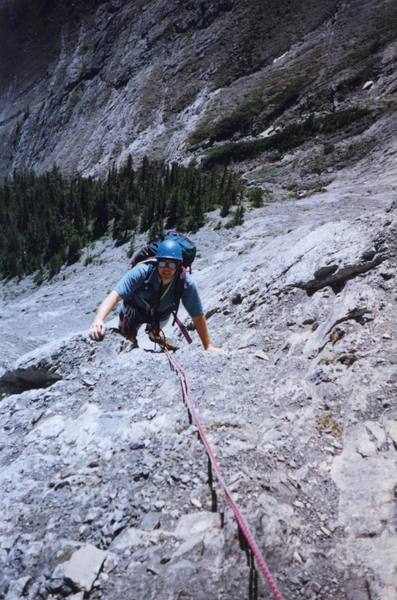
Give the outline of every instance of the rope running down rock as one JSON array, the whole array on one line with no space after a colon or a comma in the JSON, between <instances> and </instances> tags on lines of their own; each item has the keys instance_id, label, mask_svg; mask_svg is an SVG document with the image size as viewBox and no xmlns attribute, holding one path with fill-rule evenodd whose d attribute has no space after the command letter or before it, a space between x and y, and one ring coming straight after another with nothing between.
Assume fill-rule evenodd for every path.
<instances>
[{"instance_id":1,"label":"rope running down rock","mask_svg":"<svg viewBox=\"0 0 397 600\"><path fill-rule=\"evenodd\" d=\"M165 353L170 364L171 369L175 371L180 381L182 390L183 398L188 409L189 415L207 452L209 460L213 467L219 483L224 491L226 499L233 513L239 528L239 532L245 540L247 545L250 549L249 563L250 569L250 597L252 588L257 588L255 581L255 577L253 563L253 558L255 558L260 571L272 592L276 600L285 600L278 588L245 519L227 486L220 466L208 441L195 405L193 401L189 385L185 373L183 369L168 350L164 346L163 351ZM240 538L240 544L244 549L244 542Z\"/></svg>"}]
</instances>

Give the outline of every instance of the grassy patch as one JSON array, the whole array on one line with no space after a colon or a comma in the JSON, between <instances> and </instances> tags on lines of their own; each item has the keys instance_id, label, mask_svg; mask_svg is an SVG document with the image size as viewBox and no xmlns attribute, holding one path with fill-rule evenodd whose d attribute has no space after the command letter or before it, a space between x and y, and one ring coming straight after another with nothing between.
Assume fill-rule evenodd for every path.
<instances>
[{"instance_id":1,"label":"grassy patch","mask_svg":"<svg viewBox=\"0 0 397 600\"><path fill-rule=\"evenodd\" d=\"M293 82L272 97L265 99L262 96L261 92L257 92L250 100L237 107L231 114L224 117L214 124L206 123L196 129L189 139L190 144L194 146L208 139L210 143L227 140L237 133L244 135L251 133L255 127L255 129L263 128L268 125L290 107L298 100L303 83L299 80ZM265 113L264 117L259 119L259 122L255 125L256 119L265 111L267 107L270 107L270 111Z\"/></svg>"},{"instance_id":2,"label":"grassy patch","mask_svg":"<svg viewBox=\"0 0 397 600\"><path fill-rule=\"evenodd\" d=\"M270 98L267 104L270 110L265 112L263 117L258 124L256 128L260 127L261 130L269 125L297 102L298 100L304 84L303 80L298 80L292 82L279 92L272 98Z\"/></svg>"},{"instance_id":3,"label":"grassy patch","mask_svg":"<svg viewBox=\"0 0 397 600\"><path fill-rule=\"evenodd\" d=\"M253 208L259 208L263 206L264 202L264 194L262 189L260 188L256 188L256 187L248 190L247 195L247 197Z\"/></svg>"},{"instance_id":4,"label":"grassy patch","mask_svg":"<svg viewBox=\"0 0 397 600\"><path fill-rule=\"evenodd\" d=\"M322 431L336 435L340 435L342 432L342 427L332 416L328 411L317 418L317 428L320 432Z\"/></svg>"},{"instance_id":5,"label":"grassy patch","mask_svg":"<svg viewBox=\"0 0 397 600\"><path fill-rule=\"evenodd\" d=\"M85 257L84 262L84 266L88 266L90 264L99 265L103 264L103 259L101 259L99 254L89 254Z\"/></svg>"},{"instance_id":6,"label":"grassy patch","mask_svg":"<svg viewBox=\"0 0 397 600\"><path fill-rule=\"evenodd\" d=\"M354 122L368 115L370 111L366 108L356 107L333 113L328 114L320 117L315 117L313 120L313 133L334 133L349 126Z\"/></svg>"},{"instance_id":7,"label":"grassy patch","mask_svg":"<svg viewBox=\"0 0 397 600\"><path fill-rule=\"evenodd\" d=\"M301 123L293 123L287 126L284 130L266 138L234 143L230 142L207 151L204 155L203 164L204 169L209 169L218 164L226 165L232 162L238 162L255 157L265 151L276 150L280 152L285 152L299 146L316 134L331 134L345 128L368 114L368 108L351 108L346 110L319 116L312 116Z\"/></svg>"},{"instance_id":8,"label":"grassy patch","mask_svg":"<svg viewBox=\"0 0 397 600\"><path fill-rule=\"evenodd\" d=\"M275 195L273 191L268 189L263 189L264 198L265 202L270 202L274 200L275 199Z\"/></svg>"},{"instance_id":9,"label":"grassy patch","mask_svg":"<svg viewBox=\"0 0 397 600\"><path fill-rule=\"evenodd\" d=\"M255 171L255 181L251 182L253 183L266 181L269 182L276 180L279 176L282 170L280 168L276 167L266 167Z\"/></svg>"},{"instance_id":10,"label":"grassy patch","mask_svg":"<svg viewBox=\"0 0 397 600\"><path fill-rule=\"evenodd\" d=\"M274 201L275 197L274 193L270 190L256 187L250 187L247 192L247 198L250 203L252 208L258 208L263 207L265 202L269 202Z\"/></svg>"},{"instance_id":11,"label":"grassy patch","mask_svg":"<svg viewBox=\"0 0 397 600\"><path fill-rule=\"evenodd\" d=\"M375 57L372 57L364 68L360 70L356 73L338 83L336 90L339 99L343 99L356 90L357 88L362 87L365 82L374 78L377 76L377 61Z\"/></svg>"},{"instance_id":12,"label":"grassy patch","mask_svg":"<svg viewBox=\"0 0 397 600\"><path fill-rule=\"evenodd\" d=\"M189 140L190 144L196 145L207 139L212 143L216 141L222 141L231 137L236 133L244 134L248 133L251 129L254 118L261 113L264 107L263 100L258 96L239 107L229 115L225 117L213 124L206 123L198 128L191 136Z\"/></svg>"},{"instance_id":13,"label":"grassy patch","mask_svg":"<svg viewBox=\"0 0 397 600\"><path fill-rule=\"evenodd\" d=\"M318 154L316 155L315 155L311 162L311 167L310 171L313 173L320 175L327 167L327 163L325 158L323 154Z\"/></svg>"},{"instance_id":14,"label":"grassy patch","mask_svg":"<svg viewBox=\"0 0 397 600\"><path fill-rule=\"evenodd\" d=\"M243 224L244 220L245 209L243 205L239 205L234 212L232 218L225 224L225 228L232 228Z\"/></svg>"},{"instance_id":15,"label":"grassy patch","mask_svg":"<svg viewBox=\"0 0 397 600\"><path fill-rule=\"evenodd\" d=\"M299 200L300 198L299 194L296 192L291 191L286 195L284 199L287 200Z\"/></svg>"},{"instance_id":16,"label":"grassy patch","mask_svg":"<svg viewBox=\"0 0 397 600\"><path fill-rule=\"evenodd\" d=\"M328 144L324 144L323 151L324 155L332 154L335 150L335 146L334 144L326 143Z\"/></svg>"}]
</instances>

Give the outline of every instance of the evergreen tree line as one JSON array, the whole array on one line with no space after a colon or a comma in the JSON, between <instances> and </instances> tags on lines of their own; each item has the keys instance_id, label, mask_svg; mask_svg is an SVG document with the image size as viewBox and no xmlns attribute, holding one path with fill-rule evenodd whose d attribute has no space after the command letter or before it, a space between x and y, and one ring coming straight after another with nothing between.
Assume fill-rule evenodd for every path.
<instances>
[{"instance_id":1,"label":"evergreen tree line","mask_svg":"<svg viewBox=\"0 0 397 600\"><path fill-rule=\"evenodd\" d=\"M0 185L0 275L4 277L23 276L35 271L46 272L51 276L58 272L63 264L71 264L80 258L82 247L110 232L116 243L121 245L133 237L135 232L148 232L149 240L167 229L173 228L187 232L194 232L205 223L205 212L221 207L221 216L226 216L232 206L241 202L242 188L239 178L225 170L221 173L204 173L192 166L182 166L176 163L169 165L144 159L140 167L134 170L130 156L125 165L119 169L112 167L105 179L77 176L67 180L56 166L49 172L38 175L33 172L15 173Z\"/></svg>"}]
</instances>

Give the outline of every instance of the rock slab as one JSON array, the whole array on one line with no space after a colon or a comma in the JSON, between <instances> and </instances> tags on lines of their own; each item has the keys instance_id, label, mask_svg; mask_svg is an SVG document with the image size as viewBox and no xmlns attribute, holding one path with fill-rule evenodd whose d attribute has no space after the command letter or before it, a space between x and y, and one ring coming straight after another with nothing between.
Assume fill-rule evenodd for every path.
<instances>
[{"instance_id":1,"label":"rock slab","mask_svg":"<svg viewBox=\"0 0 397 600\"><path fill-rule=\"evenodd\" d=\"M92 586L100 571L105 560L107 553L90 544L86 544L74 553L68 562L64 566L64 578L69 581L80 590L88 592L91 590Z\"/></svg>"}]
</instances>

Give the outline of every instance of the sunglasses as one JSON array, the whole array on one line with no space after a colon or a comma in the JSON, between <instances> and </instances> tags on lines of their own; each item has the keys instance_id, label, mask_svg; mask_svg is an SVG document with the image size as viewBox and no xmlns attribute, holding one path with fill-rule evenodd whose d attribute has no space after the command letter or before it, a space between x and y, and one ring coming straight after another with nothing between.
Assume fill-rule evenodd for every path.
<instances>
[{"instance_id":1,"label":"sunglasses","mask_svg":"<svg viewBox=\"0 0 397 600\"><path fill-rule=\"evenodd\" d=\"M178 265L179 264L173 261L159 260L158 261L158 267L161 268L169 268L173 270L176 270Z\"/></svg>"}]
</instances>

